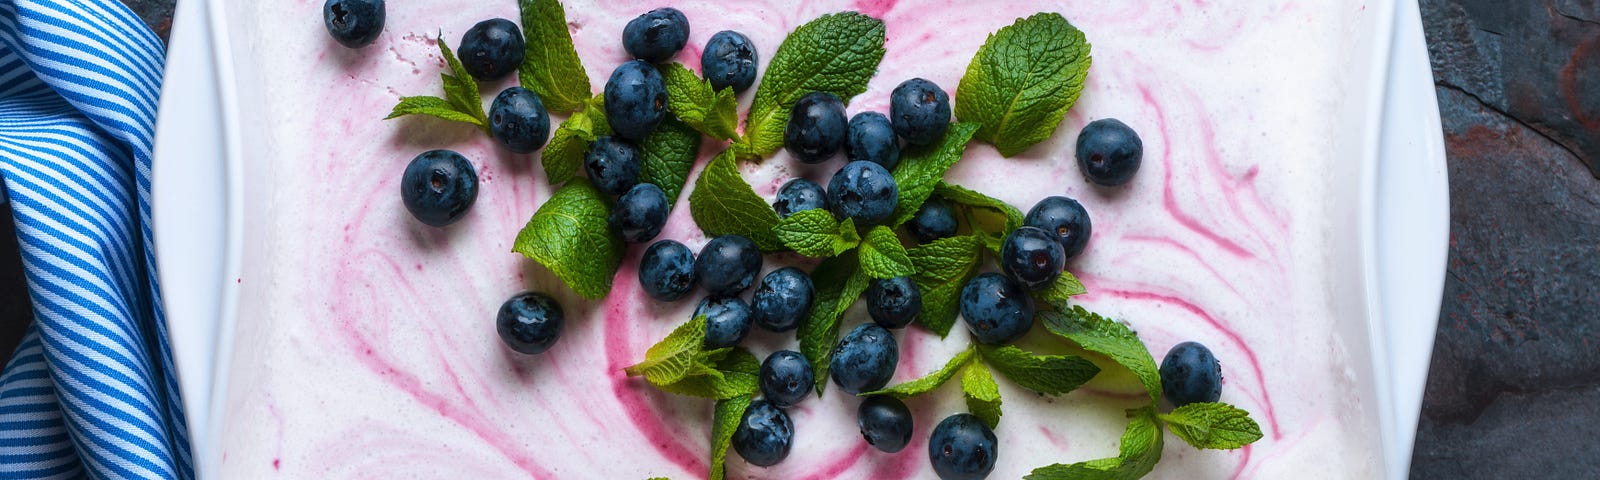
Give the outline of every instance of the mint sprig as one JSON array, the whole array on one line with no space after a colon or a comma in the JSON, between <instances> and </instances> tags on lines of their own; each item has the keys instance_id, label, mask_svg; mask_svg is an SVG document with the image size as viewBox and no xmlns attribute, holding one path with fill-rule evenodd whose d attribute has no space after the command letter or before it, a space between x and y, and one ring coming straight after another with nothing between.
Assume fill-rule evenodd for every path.
<instances>
[{"instance_id":1,"label":"mint sprig","mask_svg":"<svg viewBox=\"0 0 1600 480\"><path fill-rule=\"evenodd\" d=\"M970 347L953 357L940 369L918 378L875 391L862 393L861 396L888 395L901 399L905 399L926 393L938 388L963 370L963 369L975 355L975 348Z\"/></svg>"},{"instance_id":2,"label":"mint sprig","mask_svg":"<svg viewBox=\"0 0 1600 480\"><path fill-rule=\"evenodd\" d=\"M577 54L569 31L564 8L558 0L518 0L525 43L525 56L519 70L519 79L522 86L538 94L544 106L551 112L574 112L583 108L592 94L589 78Z\"/></svg>"},{"instance_id":3,"label":"mint sprig","mask_svg":"<svg viewBox=\"0 0 1600 480\"><path fill-rule=\"evenodd\" d=\"M1086 350L1103 355L1132 372L1145 389L1152 403L1159 401L1163 391L1156 363L1146 347L1133 331L1121 323L1106 318L1077 306L1054 305L1055 310L1042 310L1036 313L1036 318L1052 333L1075 343Z\"/></svg>"},{"instance_id":4,"label":"mint sprig","mask_svg":"<svg viewBox=\"0 0 1600 480\"><path fill-rule=\"evenodd\" d=\"M1163 446L1163 440L1154 405L1128 411L1130 422L1121 438L1118 456L1070 464L1058 464L1037 468L1024 478L1028 480L1133 480L1148 474L1159 460Z\"/></svg>"},{"instance_id":5,"label":"mint sprig","mask_svg":"<svg viewBox=\"0 0 1600 480\"><path fill-rule=\"evenodd\" d=\"M802 255L821 258L833 257L855 248L860 244L862 239L857 232L853 219L847 218L842 222L836 220L832 214L824 209L812 209L794 213L780 220L774 228L777 236L784 245Z\"/></svg>"},{"instance_id":6,"label":"mint sprig","mask_svg":"<svg viewBox=\"0 0 1600 480\"><path fill-rule=\"evenodd\" d=\"M623 243L608 226L609 198L584 179L574 179L555 192L536 212L516 237L513 250L534 260L550 270L577 294L589 299L603 298L611 290L612 280L622 260Z\"/></svg>"},{"instance_id":7,"label":"mint sprig","mask_svg":"<svg viewBox=\"0 0 1600 480\"><path fill-rule=\"evenodd\" d=\"M1022 226L1024 218L1022 212L1012 205L979 192L940 180L934 188L934 194L956 204L965 213L973 229L990 233L992 237L1002 239L1012 231Z\"/></svg>"},{"instance_id":8,"label":"mint sprig","mask_svg":"<svg viewBox=\"0 0 1600 480\"><path fill-rule=\"evenodd\" d=\"M1070 272L1064 270L1055 281L1041 289L1033 292L1035 299L1041 303L1061 305L1069 301L1071 297L1088 293L1083 284Z\"/></svg>"},{"instance_id":9,"label":"mint sprig","mask_svg":"<svg viewBox=\"0 0 1600 480\"><path fill-rule=\"evenodd\" d=\"M969 412L976 416L991 429L997 428L1001 415L1001 401L998 385L995 381L987 365L981 361L969 361L966 366L962 369L961 380L962 391L968 407Z\"/></svg>"},{"instance_id":10,"label":"mint sprig","mask_svg":"<svg viewBox=\"0 0 1600 480\"><path fill-rule=\"evenodd\" d=\"M675 203L678 196L684 187L698 154L702 138L699 132L677 119L669 117L663 119L657 127L638 144L642 157L640 181L656 185L664 191L669 206Z\"/></svg>"},{"instance_id":11,"label":"mint sprig","mask_svg":"<svg viewBox=\"0 0 1600 480\"><path fill-rule=\"evenodd\" d=\"M983 253L983 233L945 238L908 249L906 254L918 272L912 277L922 296L923 310L917 321L941 337L946 336L954 323L959 310L959 293L966 283L978 273Z\"/></svg>"},{"instance_id":12,"label":"mint sprig","mask_svg":"<svg viewBox=\"0 0 1600 480\"><path fill-rule=\"evenodd\" d=\"M739 347L705 350L704 345L706 319L704 315L697 315L647 350L645 360L623 370L630 376L641 376L661 390L682 395L716 399L714 410L709 475L713 479L723 478L725 473L724 461L734 430L758 389L757 376L760 365L752 354Z\"/></svg>"},{"instance_id":13,"label":"mint sprig","mask_svg":"<svg viewBox=\"0 0 1600 480\"><path fill-rule=\"evenodd\" d=\"M985 363L1003 376L1022 387L1046 395L1061 395L1076 389L1097 375L1101 369L1089 361L1075 355L1038 355L1022 350L1016 346L1009 345L1000 347L979 346L979 350Z\"/></svg>"},{"instance_id":14,"label":"mint sprig","mask_svg":"<svg viewBox=\"0 0 1600 480\"><path fill-rule=\"evenodd\" d=\"M674 62L660 68L667 89L669 109L686 124L698 131L714 138L726 140L737 137L737 100L731 87L716 91L708 80L703 80L682 64Z\"/></svg>"},{"instance_id":15,"label":"mint sprig","mask_svg":"<svg viewBox=\"0 0 1600 480\"><path fill-rule=\"evenodd\" d=\"M541 161L549 183L553 185L559 185L572 179L580 168L589 145L601 135L608 135L612 133L604 112L604 99L602 95L595 95L583 103L582 110L572 113L566 120L562 121L541 153Z\"/></svg>"},{"instance_id":16,"label":"mint sprig","mask_svg":"<svg viewBox=\"0 0 1600 480\"><path fill-rule=\"evenodd\" d=\"M487 134L490 130L477 84L454 54L441 34L437 39L437 44L450 72L441 74L445 97L420 96L402 97L385 120L413 114L427 115L447 120L474 124Z\"/></svg>"},{"instance_id":17,"label":"mint sprig","mask_svg":"<svg viewBox=\"0 0 1600 480\"><path fill-rule=\"evenodd\" d=\"M865 91L868 82L873 77L884 54L885 27L882 21L856 12L842 12L822 16L800 26L783 40L770 62L755 95L747 118L743 137L734 143L735 154L742 159L754 159L770 155L782 146L784 132L793 103L805 94L815 91L831 93L848 103L851 98Z\"/></svg>"},{"instance_id":18,"label":"mint sprig","mask_svg":"<svg viewBox=\"0 0 1600 480\"><path fill-rule=\"evenodd\" d=\"M702 171L689 198L692 217L700 228L709 235L739 234L752 240L763 252L780 251L785 247L773 231L779 220L776 213L751 187L741 176L732 150L726 150L711 160Z\"/></svg>"},{"instance_id":19,"label":"mint sprig","mask_svg":"<svg viewBox=\"0 0 1600 480\"><path fill-rule=\"evenodd\" d=\"M902 154L900 162L892 173L899 191L898 201L889 225L898 226L911 219L929 197L948 170L961 159L966 146L978 128L977 123L959 123L951 125L939 142L919 147L910 148Z\"/></svg>"},{"instance_id":20,"label":"mint sprig","mask_svg":"<svg viewBox=\"0 0 1600 480\"><path fill-rule=\"evenodd\" d=\"M916 269L896 234L886 226L879 225L869 230L858 249L862 271L869 277L876 279L886 279L915 274Z\"/></svg>"},{"instance_id":21,"label":"mint sprig","mask_svg":"<svg viewBox=\"0 0 1600 480\"><path fill-rule=\"evenodd\" d=\"M743 395L717 401L713 410L713 423L708 480L723 480L725 476L725 460L733 435L745 412L753 400L753 395Z\"/></svg>"},{"instance_id":22,"label":"mint sprig","mask_svg":"<svg viewBox=\"0 0 1600 480\"><path fill-rule=\"evenodd\" d=\"M860 270L857 256L845 255L824 259L812 272L810 277L816 289L812 310L798 327L797 335L801 353L812 363L818 395L823 392L828 381L831 358L839 334L838 321L842 315L862 294L868 286L869 278Z\"/></svg>"},{"instance_id":23,"label":"mint sprig","mask_svg":"<svg viewBox=\"0 0 1600 480\"><path fill-rule=\"evenodd\" d=\"M1178 408L1169 413L1158 415L1173 433L1194 447L1205 449L1236 449L1260 439L1262 435L1259 425L1249 417L1248 412L1224 403L1192 403Z\"/></svg>"},{"instance_id":24,"label":"mint sprig","mask_svg":"<svg viewBox=\"0 0 1600 480\"><path fill-rule=\"evenodd\" d=\"M954 110L957 119L983 124L975 137L994 145L1003 156L1013 156L1046 139L1053 133L1081 93L1091 61L1090 47L1083 33L1058 13L1039 13L1016 22L990 35L970 63L957 88Z\"/></svg>"}]
</instances>

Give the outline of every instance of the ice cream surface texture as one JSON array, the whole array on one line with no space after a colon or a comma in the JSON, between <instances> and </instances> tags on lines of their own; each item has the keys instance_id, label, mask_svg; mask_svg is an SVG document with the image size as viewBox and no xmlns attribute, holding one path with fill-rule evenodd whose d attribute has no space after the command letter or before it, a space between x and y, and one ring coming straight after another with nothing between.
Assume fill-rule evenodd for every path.
<instances>
[{"instance_id":1,"label":"ice cream surface texture","mask_svg":"<svg viewBox=\"0 0 1600 480\"><path fill-rule=\"evenodd\" d=\"M535 155L511 154L472 126L418 116L382 121L401 96L442 95L438 74L446 69L434 39L441 35L453 45L476 22L497 17L519 19L515 1L389 2L385 31L371 46L348 50L324 31L319 0L229 3L230 17L251 19L244 40L259 109L241 124L262 139L245 182L248 213L239 309L220 440L223 478L699 478L707 473L712 401L668 394L622 371L689 317L701 292L675 303L655 302L639 288L636 266L646 244L629 246L608 297L582 300L544 268L511 250L519 230L553 191ZM1089 290L1075 302L1131 325L1158 359L1173 345L1192 340L1209 345L1223 365L1222 400L1249 411L1263 429L1260 442L1234 451L1199 451L1168 435L1162 460L1148 478L1376 478L1379 460L1377 436L1360 421L1375 414L1356 392L1362 373L1351 367L1327 277L1333 243L1350 239L1328 223L1330 171L1353 167L1333 153L1334 112L1348 88L1340 68L1350 26L1367 13L1359 3L1297 0L1127 1L661 1L657 3L576 0L564 2L569 31L597 94L614 67L629 59L619 39L625 22L654 7L682 9L692 26L687 47L673 59L699 71L701 48L718 30L739 30L757 47L763 71L785 35L803 23L833 11L856 10L885 22L887 52L865 93L849 100L847 111L888 111L890 90L912 76L929 79L953 95L969 61L991 32L1037 12L1059 12L1087 35L1095 56L1082 96L1051 138L1009 159L975 141L945 179L1026 209L1048 195L1080 199L1095 220L1086 252L1067 264ZM729 453L728 478L930 478L927 435L942 418L967 409L955 384L907 401L916 418L912 442L898 454L881 453L861 440L854 417L860 399L831 389L788 410L795 426L793 452L779 465L758 468ZM1115 456L1127 409L1140 405L1141 391L1124 376L1103 374L1079 391L1045 398L999 378L1003 404L995 478L1020 478L1038 466ZM477 203L460 222L442 229L422 225L408 214L397 193L402 170L417 153L444 147L470 158L481 180ZM1144 165L1128 186L1106 189L1085 182L1072 156L1082 125L1107 116L1121 119L1143 136ZM502 302L522 289L552 293L566 310L565 332L553 349L536 357L504 348L492 323ZM897 383L936 370L970 342L960 324L945 339L916 326L901 330ZM824 184L845 159L804 166L782 150L761 163L740 163L741 175L769 202L783 182L800 175ZM700 169L727 145L708 138L661 235L698 250L708 240L691 218L687 198ZM796 346L794 337L754 330L743 344L759 357ZM768 255L764 269L816 264L795 254ZM841 321L842 332L870 319L859 303ZM485 101L517 82L514 77L481 85ZM750 105L754 87L740 95L741 111Z\"/></svg>"}]
</instances>

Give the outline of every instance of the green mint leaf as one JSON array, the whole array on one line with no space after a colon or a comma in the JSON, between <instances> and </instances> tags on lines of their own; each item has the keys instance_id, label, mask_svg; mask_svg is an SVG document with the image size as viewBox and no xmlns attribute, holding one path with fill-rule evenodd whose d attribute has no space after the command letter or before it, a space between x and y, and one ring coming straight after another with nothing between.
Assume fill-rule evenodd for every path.
<instances>
[{"instance_id":1,"label":"green mint leaf","mask_svg":"<svg viewBox=\"0 0 1600 480\"><path fill-rule=\"evenodd\" d=\"M441 33L436 42L450 71L441 75L445 97L441 98L428 96L402 97L385 120L411 114L423 114L448 120L469 123L477 126L486 133L490 132L487 118L477 84L453 53Z\"/></svg>"},{"instance_id":2,"label":"green mint leaf","mask_svg":"<svg viewBox=\"0 0 1600 480\"><path fill-rule=\"evenodd\" d=\"M759 374L760 364L754 355L742 348L734 348L698 352L689 374L674 382L656 385L660 390L680 395L714 399L724 399L750 395L759 390Z\"/></svg>"},{"instance_id":3,"label":"green mint leaf","mask_svg":"<svg viewBox=\"0 0 1600 480\"><path fill-rule=\"evenodd\" d=\"M974 348L969 347L949 360L942 368L916 379L893 385L876 391L859 394L863 396L880 395L889 395L901 399L909 398L929 392L939 387L955 376L972 358L974 354Z\"/></svg>"},{"instance_id":4,"label":"green mint leaf","mask_svg":"<svg viewBox=\"0 0 1600 480\"><path fill-rule=\"evenodd\" d=\"M907 255L918 272L912 277L922 296L923 310L916 320L942 337L948 334L956 319L959 309L959 295L961 290L970 279L977 274L981 262L984 242L981 234L949 237L908 249Z\"/></svg>"},{"instance_id":5,"label":"green mint leaf","mask_svg":"<svg viewBox=\"0 0 1600 480\"><path fill-rule=\"evenodd\" d=\"M715 236L730 234L738 234L749 238L764 252L783 250L783 244L773 231L779 220L777 213L751 187L740 175L738 167L731 150L727 150L710 161L702 171L689 197L692 216L699 227L708 235Z\"/></svg>"},{"instance_id":6,"label":"green mint leaf","mask_svg":"<svg viewBox=\"0 0 1600 480\"><path fill-rule=\"evenodd\" d=\"M575 112L560 124L541 153L541 161L548 180L553 185L565 183L573 178L582 164L589 145L600 136L612 134L604 112L603 96L595 95L585 102L582 110Z\"/></svg>"},{"instance_id":7,"label":"green mint leaf","mask_svg":"<svg viewBox=\"0 0 1600 480\"><path fill-rule=\"evenodd\" d=\"M961 378L962 388L969 412L976 416L991 429L997 428L1001 413L1001 401L998 387L988 367L982 361L971 361L962 369Z\"/></svg>"},{"instance_id":8,"label":"green mint leaf","mask_svg":"<svg viewBox=\"0 0 1600 480\"><path fill-rule=\"evenodd\" d=\"M825 259L813 270L810 276L816 289L812 310L799 326L797 333L801 353L812 362L818 395L822 393L828 381L828 371L833 350L838 338L838 319L861 295L867 288L868 278L859 268L857 256L845 255Z\"/></svg>"},{"instance_id":9,"label":"green mint leaf","mask_svg":"<svg viewBox=\"0 0 1600 480\"><path fill-rule=\"evenodd\" d=\"M895 232L886 226L880 225L869 230L858 250L862 270L869 278L884 279L913 275L917 271Z\"/></svg>"},{"instance_id":10,"label":"green mint leaf","mask_svg":"<svg viewBox=\"0 0 1600 480\"><path fill-rule=\"evenodd\" d=\"M1079 306L1067 308L1063 305L1056 305L1057 311L1040 311L1035 316L1050 332L1074 342L1086 350L1104 355L1132 372L1145 388L1152 402L1157 402L1163 393L1157 365L1146 347L1133 331L1125 325L1088 311Z\"/></svg>"},{"instance_id":11,"label":"green mint leaf","mask_svg":"<svg viewBox=\"0 0 1600 480\"><path fill-rule=\"evenodd\" d=\"M399 102L385 120L396 118L406 115L416 114L432 116L446 120L467 123L482 126L481 120L467 113L459 111L445 99L431 96L415 96L411 97L402 97Z\"/></svg>"},{"instance_id":12,"label":"green mint leaf","mask_svg":"<svg viewBox=\"0 0 1600 480\"><path fill-rule=\"evenodd\" d=\"M544 106L551 112L573 112L585 107L585 101L592 96L590 81L577 54L569 31L564 7L556 0L518 0L525 43L525 54L523 62L519 69L519 79L522 86L538 94Z\"/></svg>"},{"instance_id":13,"label":"green mint leaf","mask_svg":"<svg viewBox=\"0 0 1600 480\"><path fill-rule=\"evenodd\" d=\"M899 197L890 225L898 226L911 219L933 192L935 187L951 167L961 159L966 145L978 128L976 123L959 123L950 126L941 141L918 147L911 147L902 153L900 162L892 174L899 189Z\"/></svg>"},{"instance_id":14,"label":"green mint leaf","mask_svg":"<svg viewBox=\"0 0 1600 480\"><path fill-rule=\"evenodd\" d=\"M833 257L854 248L862 242L852 219L848 218L841 222L837 221L827 209L812 209L794 213L788 217L781 219L775 228L776 235L784 245L803 255L821 258Z\"/></svg>"},{"instance_id":15,"label":"green mint leaf","mask_svg":"<svg viewBox=\"0 0 1600 480\"><path fill-rule=\"evenodd\" d=\"M745 395L717 401L714 407L711 449L708 475L710 480L723 480L725 476L725 459L731 443L731 439L739 424L745 411L752 402L752 395Z\"/></svg>"},{"instance_id":16,"label":"green mint leaf","mask_svg":"<svg viewBox=\"0 0 1600 480\"><path fill-rule=\"evenodd\" d=\"M1159 416L1174 434L1196 448L1229 450L1239 448L1259 440L1262 436L1259 425L1249 417L1249 413L1226 403L1192 403L1177 408L1170 413Z\"/></svg>"},{"instance_id":17,"label":"green mint leaf","mask_svg":"<svg viewBox=\"0 0 1600 480\"><path fill-rule=\"evenodd\" d=\"M1090 47L1083 33L1057 13L1039 13L1003 28L990 36L971 61L957 88L954 113L962 121L974 121L983 124L976 137L995 146L1003 156L1010 157L1050 137L1080 95L1091 62Z\"/></svg>"},{"instance_id":18,"label":"green mint leaf","mask_svg":"<svg viewBox=\"0 0 1600 480\"><path fill-rule=\"evenodd\" d=\"M545 266L578 294L589 299L601 299L610 291L613 278L622 260L623 242L611 230L608 223L610 199L585 180L574 179L555 192L536 212L516 237L512 250L526 256Z\"/></svg>"},{"instance_id":19,"label":"green mint leaf","mask_svg":"<svg viewBox=\"0 0 1600 480\"><path fill-rule=\"evenodd\" d=\"M979 348L986 363L993 369L1020 386L1044 395L1059 395L1072 391L1091 379L1101 370L1089 360L1073 355L1039 355L1024 351L1015 346L1009 345L997 348L985 346Z\"/></svg>"},{"instance_id":20,"label":"green mint leaf","mask_svg":"<svg viewBox=\"0 0 1600 480\"><path fill-rule=\"evenodd\" d=\"M661 68L668 94L669 109L686 124L698 131L712 137L725 140L737 137L737 100L731 87L716 91L708 80L703 80L682 64L674 62Z\"/></svg>"},{"instance_id":21,"label":"green mint leaf","mask_svg":"<svg viewBox=\"0 0 1600 480\"><path fill-rule=\"evenodd\" d=\"M1063 271L1055 281L1040 290L1033 292L1034 297L1042 303L1059 305L1068 302L1071 297L1087 293L1086 289L1074 275L1067 271Z\"/></svg>"},{"instance_id":22,"label":"green mint leaf","mask_svg":"<svg viewBox=\"0 0 1600 480\"><path fill-rule=\"evenodd\" d=\"M643 376L654 385L658 386L677 382L691 374L697 363L697 356L703 349L706 326L705 315L699 315L676 328L667 336L647 350L645 360L623 370L630 376Z\"/></svg>"},{"instance_id":23,"label":"green mint leaf","mask_svg":"<svg viewBox=\"0 0 1600 480\"><path fill-rule=\"evenodd\" d=\"M744 136L735 145L736 155L744 159L768 156L782 146L784 132L793 103L805 94L815 91L831 93L848 103L851 98L865 91L869 80L873 77L884 54L885 28L883 21L854 12L843 12L825 15L800 26L783 40L767 67L754 98L746 123Z\"/></svg>"},{"instance_id":24,"label":"green mint leaf","mask_svg":"<svg viewBox=\"0 0 1600 480\"><path fill-rule=\"evenodd\" d=\"M1037 468L1024 478L1028 480L1135 480L1149 473L1160 459L1163 446L1163 440L1153 405L1129 411L1130 422L1121 438L1118 457L1105 458L1072 464L1058 464Z\"/></svg>"},{"instance_id":25,"label":"green mint leaf","mask_svg":"<svg viewBox=\"0 0 1600 480\"><path fill-rule=\"evenodd\" d=\"M647 136L638 145L643 157L640 181L653 184L661 188L666 195L669 207L675 203L686 182L691 169L697 158L702 137L699 133L684 123L668 116Z\"/></svg>"},{"instance_id":26,"label":"green mint leaf","mask_svg":"<svg viewBox=\"0 0 1600 480\"><path fill-rule=\"evenodd\" d=\"M935 185L934 194L962 206L968 213L973 229L989 233L1001 240L1012 231L1022 226L1023 214L1015 207L1005 202L961 186L942 181Z\"/></svg>"}]
</instances>

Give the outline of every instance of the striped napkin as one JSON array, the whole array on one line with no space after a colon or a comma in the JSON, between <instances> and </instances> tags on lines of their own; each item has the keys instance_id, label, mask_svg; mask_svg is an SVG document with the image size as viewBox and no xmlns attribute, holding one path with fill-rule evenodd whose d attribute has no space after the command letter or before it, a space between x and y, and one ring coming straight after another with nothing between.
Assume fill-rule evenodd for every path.
<instances>
[{"instance_id":1,"label":"striped napkin","mask_svg":"<svg viewBox=\"0 0 1600 480\"><path fill-rule=\"evenodd\" d=\"M151 149L164 57L161 41L134 15L117 0L0 0L0 175L13 210L24 270L36 320L0 376L0 478L193 478L188 440L156 282L150 217Z\"/></svg>"}]
</instances>

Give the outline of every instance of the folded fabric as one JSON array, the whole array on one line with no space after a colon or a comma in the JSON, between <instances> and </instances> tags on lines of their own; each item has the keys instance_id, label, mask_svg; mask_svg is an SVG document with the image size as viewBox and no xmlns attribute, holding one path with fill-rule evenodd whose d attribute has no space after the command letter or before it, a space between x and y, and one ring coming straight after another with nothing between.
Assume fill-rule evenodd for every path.
<instances>
[{"instance_id":1,"label":"folded fabric","mask_svg":"<svg viewBox=\"0 0 1600 480\"><path fill-rule=\"evenodd\" d=\"M36 320L0 377L0 478L193 478L188 439L157 286L150 225L151 148L164 54L159 39L117 0L0 0L0 170L13 214L28 288Z\"/></svg>"}]
</instances>

